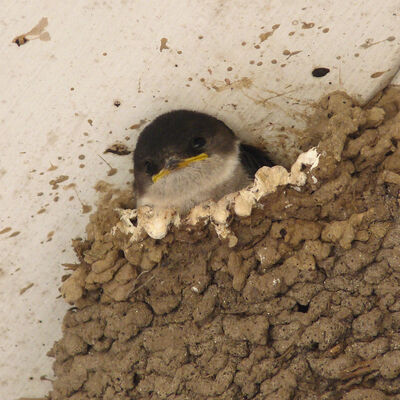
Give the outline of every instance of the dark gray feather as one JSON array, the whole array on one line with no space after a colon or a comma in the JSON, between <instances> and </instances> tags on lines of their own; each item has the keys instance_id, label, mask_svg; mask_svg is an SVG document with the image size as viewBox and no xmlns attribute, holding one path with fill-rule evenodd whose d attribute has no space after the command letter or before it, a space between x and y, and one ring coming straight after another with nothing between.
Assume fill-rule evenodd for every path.
<instances>
[{"instance_id":1,"label":"dark gray feather","mask_svg":"<svg viewBox=\"0 0 400 400\"><path fill-rule=\"evenodd\" d=\"M258 169L264 166L271 167L275 165L268 156L265 152L260 149L253 146L241 143L240 146L240 158L243 165L251 177L253 177Z\"/></svg>"}]
</instances>

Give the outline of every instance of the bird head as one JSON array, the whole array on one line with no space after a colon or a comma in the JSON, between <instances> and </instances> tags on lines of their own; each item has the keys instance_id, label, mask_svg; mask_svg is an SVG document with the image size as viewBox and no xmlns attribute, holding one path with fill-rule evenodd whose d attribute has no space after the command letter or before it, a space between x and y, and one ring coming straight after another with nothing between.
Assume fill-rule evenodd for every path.
<instances>
[{"instance_id":1,"label":"bird head","mask_svg":"<svg viewBox=\"0 0 400 400\"><path fill-rule=\"evenodd\" d=\"M223 157L235 151L237 144L237 139L231 130L221 121L211 116L197 112L185 110L180 110L167 113L158 117L143 130L139 136L134 155L134 168L135 188L138 196L142 196L151 185L165 185L169 180L178 179L188 169L208 168L209 161L216 157Z\"/></svg>"}]
</instances>

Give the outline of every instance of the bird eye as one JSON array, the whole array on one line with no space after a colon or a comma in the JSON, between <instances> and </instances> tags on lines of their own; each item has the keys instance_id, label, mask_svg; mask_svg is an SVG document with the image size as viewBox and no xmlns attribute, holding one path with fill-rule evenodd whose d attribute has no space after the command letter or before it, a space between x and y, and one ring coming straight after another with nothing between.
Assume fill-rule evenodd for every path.
<instances>
[{"instance_id":1,"label":"bird eye","mask_svg":"<svg viewBox=\"0 0 400 400\"><path fill-rule=\"evenodd\" d=\"M204 137L197 137L193 138L191 143L193 148L195 149L199 149L203 147L206 143L206 141Z\"/></svg>"},{"instance_id":2,"label":"bird eye","mask_svg":"<svg viewBox=\"0 0 400 400\"><path fill-rule=\"evenodd\" d=\"M152 161L148 160L144 163L146 173L151 176L156 172L156 167Z\"/></svg>"}]
</instances>

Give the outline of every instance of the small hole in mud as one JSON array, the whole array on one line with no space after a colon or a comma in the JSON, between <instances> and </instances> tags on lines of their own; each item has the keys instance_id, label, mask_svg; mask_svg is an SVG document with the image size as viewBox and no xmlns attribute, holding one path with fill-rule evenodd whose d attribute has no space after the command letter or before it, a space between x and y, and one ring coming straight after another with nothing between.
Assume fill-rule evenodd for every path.
<instances>
[{"instance_id":1,"label":"small hole in mud","mask_svg":"<svg viewBox=\"0 0 400 400\"><path fill-rule=\"evenodd\" d=\"M136 227L137 225L137 218L135 217L131 219L130 218L130 223L131 221L132 225Z\"/></svg>"},{"instance_id":2,"label":"small hole in mud","mask_svg":"<svg viewBox=\"0 0 400 400\"><path fill-rule=\"evenodd\" d=\"M397 147L397 140L396 139L392 137L391 139L390 137L390 140L393 146Z\"/></svg>"},{"instance_id":3,"label":"small hole in mud","mask_svg":"<svg viewBox=\"0 0 400 400\"><path fill-rule=\"evenodd\" d=\"M317 350L318 348L318 343L316 342L312 342L311 345L311 349L313 350Z\"/></svg>"},{"instance_id":4,"label":"small hole in mud","mask_svg":"<svg viewBox=\"0 0 400 400\"><path fill-rule=\"evenodd\" d=\"M122 104L121 103L119 100L115 100L113 104L114 104L115 107L118 107Z\"/></svg>"},{"instance_id":5,"label":"small hole in mud","mask_svg":"<svg viewBox=\"0 0 400 400\"><path fill-rule=\"evenodd\" d=\"M282 237L283 238L286 236L287 232L285 229L281 229L280 232L280 234Z\"/></svg>"},{"instance_id":6,"label":"small hole in mud","mask_svg":"<svg viewBox=\"0 0 400 400\"><path fill-rule=\"evenodd\" d=\"M385 152L385 157L387 157L393 154L394 152L391 150L389 151L386 153Z\"/></svg>"},{"instance_id":7,"label":"small hole in mud","mask_svg":"<svg viewBox=\"0 0 400 400\"><path fill-rule=\"evenodd\" d=\"M141 379L139 375L135 373L133 377L133 382L136 387L139 383Z\"/></svg>"},{"instance_id":8,"label":"small hole in mud","mask_svg":"<svg viewBox=\"0 0 400 400\"><path fill-rule=\"evenodd\" d=\"M323 67L318 67L320 68L315 68L312 72L312 76L318 78L323 77L329 73L331 69Z\"/></svg>"},{"instance_id":9,"label":"small hole in mud","mask_svg":"<svg viewBox=\"0 0 400 400\"><path fill-rule=\"evenodd\" d=\"M360 136L360 132L357 131L357 132L352 133L347 136L351 139L355 139L359 137Z\"/></svg>"},{"instance_id":10,"label":"small hole in mud","mask_svg":"<svg viewBox=\"0 0 400 400\"><path fill-rule=\"evenodd\" d=\"M301 164L301 166L300 170L303 171L308 167L304 164Z\"/></svg>"},{"instance_id":11,"label":"small hole in mud","mask_svg":"<svg viewBox=\"0 0 400 400\"><path fill-rule=\"evenodd\" d=\"M309 304L305 305L303 305L299 303L297 303L297 311L303 313L307 313L309 309Z\"/></svg>"},{"instance_id":12,"label":"small hole in mud","mask_svg":"<svg viewBox=\"0 0 400 400\"><path fill-rule=\"evenodd\" d=\"M125 258L125 255L123 250L119 250L118 253L118 258Z\"/></svg>"},{"instance_id":13,"label":"small hole in mud","mask_svg":"<svg viewBox=\"0 0 400 400\"><path fill-rule=\"evenodd\" d=\"M330 119L333 115L332 111L331 113L330 111L327 115L328 119Z\"/></svg>"},{"instance_id":14,"label":"small hole in mud","mask_svg":"<svg viewBox=\"0 0 400 400\"><path fill-rule=\"evenodd\" d=\"M384 191L386 195L389 195L390 193L390 187L388 183L386 182L384 182L383 185Z\"/></svg>"}]
</instances>

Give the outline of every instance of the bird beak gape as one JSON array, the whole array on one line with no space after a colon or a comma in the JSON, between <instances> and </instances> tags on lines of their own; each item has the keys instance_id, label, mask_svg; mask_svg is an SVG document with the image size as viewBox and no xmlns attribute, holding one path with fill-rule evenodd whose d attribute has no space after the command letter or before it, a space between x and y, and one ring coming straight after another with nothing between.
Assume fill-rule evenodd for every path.
<instances>
[{"instance_id":1,"label":"bird beak gape","mask_svg":"<svg viewBox=\"0 0 400 400\"><path fill-rule=\"evenodd\" d=\"M159 179L169 174L174 170L183 168L194 162L204 160L208 158L208 156L206 153L202 153L196 156L187 158L182 160L174 161L167 162L166 167L161 170L156 174L152 176L152 179L153 183L157 182Z\"/></svg>"}]
</instances>

